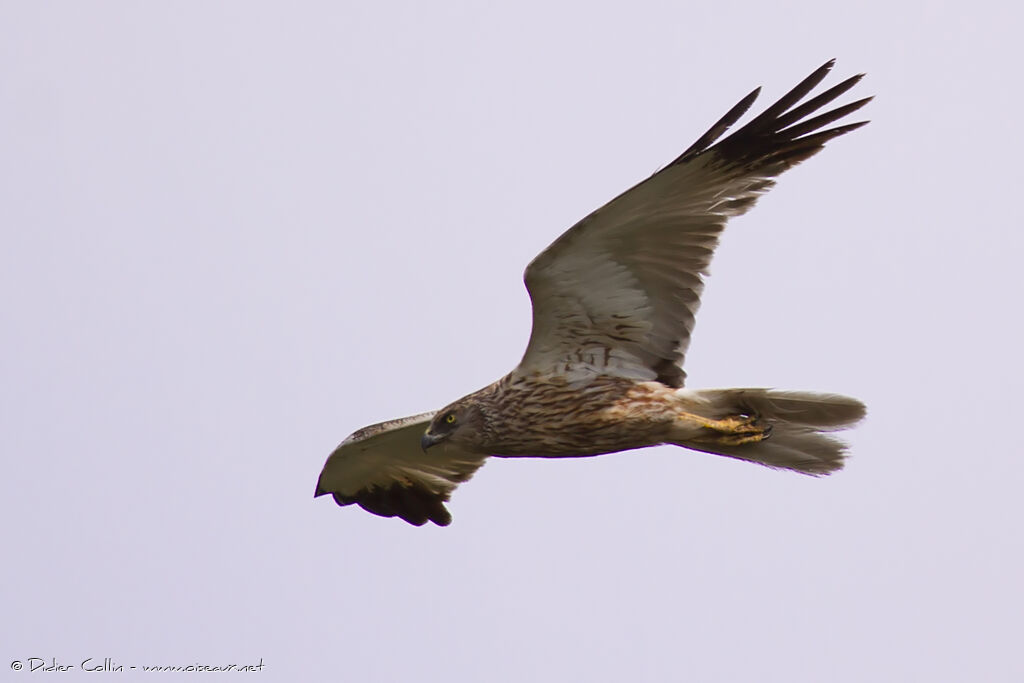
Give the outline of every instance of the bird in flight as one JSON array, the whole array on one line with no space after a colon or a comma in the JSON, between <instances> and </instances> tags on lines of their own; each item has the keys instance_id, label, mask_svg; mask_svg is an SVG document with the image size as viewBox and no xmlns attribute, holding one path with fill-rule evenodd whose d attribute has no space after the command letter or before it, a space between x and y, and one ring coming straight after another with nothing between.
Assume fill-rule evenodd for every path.
<instances>
[{"instance_id":1,"label":"bird in flight","mask_svg":"<svg viewBox=\"0 0 1024 683\"><path fill-rule=\"evenodd\" d=\"M399 518L418 526L431 522L444 527L452 521L445 504L458 484L468 480L488 457L586 457L666 443L811 475L825 475L843 467L845 445L830 433L855 425L866 413L863 403L840 395L752 388L703 390L684 388L683 364L709 263L727 219L747 212L781 173L819 152L828 141L865 125L866 121L827 127L866 105L870 97L817 113L856 85L863 75L856 75L806 100L835 64L825 63L770 107L727 137L722 137L756 100L759 88L748 94L673 162L581 220L536 257L526 268L524 279L532 301L532 333L522 361L507 376L438 410L361 428L343 441L326 460L314 496L331 494L338 505L356 504L376 515Z\"/></svg>"}]
</instances>

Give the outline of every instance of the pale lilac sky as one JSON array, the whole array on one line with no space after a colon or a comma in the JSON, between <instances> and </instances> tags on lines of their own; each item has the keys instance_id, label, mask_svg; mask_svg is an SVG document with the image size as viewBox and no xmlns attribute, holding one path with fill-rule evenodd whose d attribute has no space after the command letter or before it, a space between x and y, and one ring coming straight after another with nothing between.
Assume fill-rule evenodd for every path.
<instances>
[{"instance_id":1,"label":"pale lilac sky","mask_svg":"<svg viewBox=\"0 0 1024 683\"><path fill-rule=\"evenodd\" d=\"M1020 430L1022 248L1020 16L985 1L957 5L637 2L611 9L594 3L260 3L7 2L0 6L0 399L0 514L4 518L0 679L29 680L9 663L39 657L79 667L82 659L111 657L122 666L265 663L260 680L429 681L1024 681L1021 505L1024 459ZM453 496L453 526L418 528L310 497L324 458L343 437L365 424L438 407L499 377L518 361L529 332L529 304L520 276L528 260L580 217L673 158L752 87L766 86L759 108L833 56L839 61L831 83L866 70L855 96L877 95L864 114L874 121L786 176L751 214L731 223L713 267L687 366L691 386L772 386L848 393L869 403L869 419L851 435L853 458L838 476L816 480L669 447L579 461L492 461Z\"/></svg>"}]
</instances>

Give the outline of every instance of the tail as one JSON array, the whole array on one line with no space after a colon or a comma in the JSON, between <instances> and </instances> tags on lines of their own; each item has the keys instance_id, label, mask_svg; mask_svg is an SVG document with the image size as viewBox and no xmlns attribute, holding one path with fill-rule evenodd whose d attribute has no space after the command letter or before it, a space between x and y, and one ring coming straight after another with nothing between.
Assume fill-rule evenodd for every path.
<instances>
[{"instance_id":1,"label":"tail","mask_svg":"<svg viewBox=\"0 0 1024 683\"><path fill-rule=\"evenodd\" d=\"M762 464L773 468L786 469L812 475L826 475L843 468L846 445L828 433L851 427L866 415L866 407L859 400L839 395L748 388L736 389L699 390L687 392L687 398L698 401L693 411L713 419L721 419L732 416L753 416L772 430L763 441L738 445L730 445L704 441L696 443L691 440L675 442L688 448Z\"/></svg>"}]
</instances>

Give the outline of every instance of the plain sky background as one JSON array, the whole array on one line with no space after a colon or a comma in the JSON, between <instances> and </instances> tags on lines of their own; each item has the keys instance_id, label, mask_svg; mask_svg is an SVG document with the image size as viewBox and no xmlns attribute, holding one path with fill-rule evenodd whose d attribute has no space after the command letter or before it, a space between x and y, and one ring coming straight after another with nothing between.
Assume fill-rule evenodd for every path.
<instances>
[{"instance_id":1,"label":"plain sky background","mask_svg":"<svg viewBox=\"0 0 1024 683\"><path fill-rule=\"evenodd\" d=\"M78 666L87 656L129 665L266 664L260 680L419 681L1024 681L1022 372L1021 17L1008 3L784 2L485 3L5 2L0 5L0 515L4 518L0 679L29 680L8 663L36 656ZM841 474L816 480L669 447L576 461L491 461L453 496L453 526L416 528L311 497L321 465L338 441L365 424L438 407L506 373L520 359L529 331L529 302L520 277L527 262L575 221L673 158L755 85L765 86L758 110L832 56L839 60L829 84L863 70L869 76L844 100L877 95L862 113L873 121L793 171L748 215L730 223L714 264L687 365L690 386L765 386L842 392L867 401L870 418L850 435L853 456Z\"/></svg>"}]
</instances>

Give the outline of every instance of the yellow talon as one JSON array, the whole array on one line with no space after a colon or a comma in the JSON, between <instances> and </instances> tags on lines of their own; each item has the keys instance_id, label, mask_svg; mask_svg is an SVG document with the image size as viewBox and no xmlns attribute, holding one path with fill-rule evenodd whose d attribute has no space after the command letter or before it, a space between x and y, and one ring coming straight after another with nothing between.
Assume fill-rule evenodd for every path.
<instances>
[{"instance_id":1,"label":"yellow talon","mask_svg":"<svg viewBox=\"0 0 1024 683\"><path fill-rule=\"evenodd\" d=\"M706 438L697 439L706 442L734 446L760 442L768 438L771 433L771 425L762 421L755 416L738 415L724 418L720 420L702 420L702 426L713 433Z\"/></svg>"}]
</instances>

